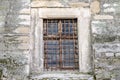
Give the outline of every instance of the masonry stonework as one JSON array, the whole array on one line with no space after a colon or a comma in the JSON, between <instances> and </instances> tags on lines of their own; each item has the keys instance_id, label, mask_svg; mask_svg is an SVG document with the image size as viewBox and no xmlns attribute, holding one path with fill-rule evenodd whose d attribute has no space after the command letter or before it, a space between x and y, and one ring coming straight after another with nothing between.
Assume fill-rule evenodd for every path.
<instances>
[{"instance_id":1,"label":"masonry stonework","mask_svg":"<svg viewBox=\"0 0 120 80\"><path fill-rule=\"evenodd\" d=\"M30 50L29 48L30 40L29 36L30 30L30 1L28 0L0 0L0 80L28 80L27 77L29 74L29 54Z\"/></svg>"},{"instance_id":2,"label":"masonry stonework","mask_svg":"<svg viewBox=\"0 0 120 80\"><path fill-rule=\"evenodd\" d=\"M0 0L0 80L120 80L120 0ZM56 72L52 72L36 73L37 70L41 71L40 67L34 69L32 65L37 66L43 64L38 62L41 60L37 58L38 56L33 54L39 53L38 52L34 50L39 47L35 47L36 45L38 46L40 45L36 43L34 34L36 30L34 29L36 25L42 25L36 22L41 21L38 17L39 11L38 13L39 8L49 8L47 9L54 8L64 9L69 8L69 9L74 8L83 9L89 9L90 11L89 15L91 16L88 25L89 23L90 32L89 36L92 41L90 41L90 50L91 56L89 55L88 57L92 57L91 64L93 65L92 68L92 72L88 73L74 72L62 72L60 71ZM83 14L81 17L85 17L87 16ZM35 58L38 60L33 60L31 59ZM36 65L36 63L39 63L39 64ZM64 18L64 14L62 14L63 16ZM31 25L35 24L35 26ZM75 13L78 14L79 12ZM74 9L73 12L75 11ZM49 13L48 16L49 18ZM74 17L76 16L71 16Z\"/></svg>"}]
</instances>

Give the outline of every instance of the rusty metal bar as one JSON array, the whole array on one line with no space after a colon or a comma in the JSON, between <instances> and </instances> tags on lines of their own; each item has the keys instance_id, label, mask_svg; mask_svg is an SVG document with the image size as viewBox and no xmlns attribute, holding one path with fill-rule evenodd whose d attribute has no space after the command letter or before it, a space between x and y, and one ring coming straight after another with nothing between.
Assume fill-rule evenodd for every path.
<instances>
[{"instance_id":1,"label":"rusty metal bar","mask_svg":"<svg viewBox=\"0 0 120 80\"><path fill-rule=\"evenodd\" d=\"M77 19L44 19L43 22L44 24L43 29L44 39L43 37L44 41L44 53L45 51L44 60L44 64L45 70L58 70L56 69L61 70L75 70L77 69L78 71L78 60L79 62L78 57L79 59L78 54L78 48L76 48L78 39L77 34ZM50 50L47 48L51 47ZM66 43L63 42L67 41L66 42ZM58 53L59 51L59 55ZM56 59L56 63L55 61ZM49 44L50 43L52 44Z\"/></svg>"}]
</instances>

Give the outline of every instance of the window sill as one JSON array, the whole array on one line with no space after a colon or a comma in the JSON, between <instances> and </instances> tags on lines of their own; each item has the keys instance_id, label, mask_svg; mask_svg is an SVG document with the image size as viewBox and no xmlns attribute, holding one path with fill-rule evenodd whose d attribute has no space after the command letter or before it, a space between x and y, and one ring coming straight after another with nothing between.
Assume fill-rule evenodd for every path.
<instances>
[{"instance_id":1,"label":"window sill","mask_svg":"<svg viewBox=\"0 0 120 80\"><path fill-rule=\"evenodd\" d=\"M77 73L75 74L81 73L77 70L72 71L74 70L67 70L61 71L57 70L59 71L46 71L42 72L45 74L48 73L52 73L50 74L55 73L64 73L62 74L71 73Z\"/></svg>"},{"instance_id":2,"label":"window sill","mask_svg":"<svg viewBox=\"0 0 120 80\"><path fill-rule=\"evenodd\" d=\"M85 79L93 78L93 75L88 74L84 74L77 71L78 72L74 71L75 72L65 71L67 72L64 71L60 72L62 71L56 72L58 71L51 72L47 72L49 71L38 74L34 75L31 75L30 79L35 80L33 79L37 80L35 79L41 79L39 80L46 78L50 79L53 78L61 79L72 78Z\"/></svg>"}]
</instances>

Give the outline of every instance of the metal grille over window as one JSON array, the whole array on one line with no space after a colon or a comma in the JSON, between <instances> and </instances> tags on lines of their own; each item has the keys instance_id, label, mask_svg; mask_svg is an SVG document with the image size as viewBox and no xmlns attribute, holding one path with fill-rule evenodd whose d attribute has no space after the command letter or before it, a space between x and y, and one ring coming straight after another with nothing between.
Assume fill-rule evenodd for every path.
<instances>
[{"instance_id":1,"label":"metal grille over window","mask_svg":"<svg viewBox=\"0 0 120 80\"><path fill-rule=\"evenodd\" d=\"M47 70L78 70L79 66L79 61L78 48L78 44L77 27L77 19L44 19L43 22L44 38L44 69Z\"/></svg>"}]
</instances>

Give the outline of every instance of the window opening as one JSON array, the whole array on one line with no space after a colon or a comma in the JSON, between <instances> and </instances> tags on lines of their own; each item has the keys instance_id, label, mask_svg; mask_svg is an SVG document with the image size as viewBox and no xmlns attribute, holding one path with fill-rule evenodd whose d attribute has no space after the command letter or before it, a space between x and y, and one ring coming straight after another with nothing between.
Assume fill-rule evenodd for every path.
<instances>
[{"instance_id":1,"label":"window opening","mask_svg":"<svg viewBox=\"0 0 120 80\"><path fill-rule=\"evenodd\" d=\"M77 19L44 19L43 22L43 30L44 38L43 36L44 42L44 69L47 70L78 70L79 66L79 61L78 48L78 44L77 27Z\"/></svg>"}]
</instances>

